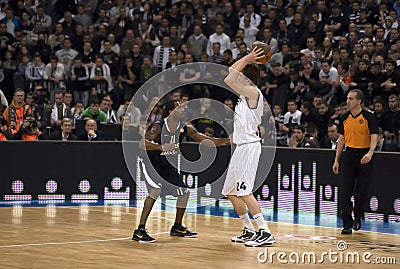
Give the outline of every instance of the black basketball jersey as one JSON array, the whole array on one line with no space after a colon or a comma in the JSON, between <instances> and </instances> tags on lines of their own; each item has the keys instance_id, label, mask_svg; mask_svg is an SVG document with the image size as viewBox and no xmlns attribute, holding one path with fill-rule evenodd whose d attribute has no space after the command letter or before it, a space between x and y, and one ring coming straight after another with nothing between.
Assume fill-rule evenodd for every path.
<instances>
[{"instance_id":1,"label":"black basketball jersey","mask_svg":"<svg viewBox=\"0 0 400 269\"><path fill-rule=\"evenodd\" d=\"M169 130L168 126L165 121L169 119L167 118L164 119L154 124L159 124L161 128L161 144L165 144L172 143L176 144L181 143L186 136L187 134L187 127L185 123L183 122L179 122L178 127L174 130Z\"/></svg>"}]
</instances>

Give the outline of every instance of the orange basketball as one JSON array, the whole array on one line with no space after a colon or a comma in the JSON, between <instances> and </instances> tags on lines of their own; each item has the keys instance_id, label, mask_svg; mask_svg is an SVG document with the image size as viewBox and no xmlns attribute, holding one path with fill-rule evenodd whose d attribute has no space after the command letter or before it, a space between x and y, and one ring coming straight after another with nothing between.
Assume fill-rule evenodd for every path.
<instances>
[{"instance_id":1,"label":"orange basketball","mask_svg":"<svg viewBox=\"0 0 400 269\"><path fill-rule=\"evenodd\" d=\"M257 46L258 48L262 48L264 52L265 55L266 56L259 61L264 64L268 62L271 59L272 55L272 51L269 45L265 43L259 41L255 41L252 45L252 49Z\"/></svg>"}]
</instances>

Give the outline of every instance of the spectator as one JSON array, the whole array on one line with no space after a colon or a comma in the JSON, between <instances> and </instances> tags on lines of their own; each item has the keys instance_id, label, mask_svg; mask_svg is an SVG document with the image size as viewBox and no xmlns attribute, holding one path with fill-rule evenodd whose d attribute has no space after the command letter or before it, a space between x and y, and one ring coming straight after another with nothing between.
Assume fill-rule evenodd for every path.
<instances>
[{"instance_id":1,"label":"spectator","mask_svg":"<svg viewBox=\"0 0 400 269\"><path fill-rule=\"evenodd\" d=\"M43 127L48 128L49 128L53 131L59 130L61 123L62 119L67 118L72 118L72 116L71 109L63 102L64 94L62 91L59 90L55 92L54 97L54 102L45 106L43 114L43 121L45 126Z\"/></svg>"},{"instance_id":2,"label":"spectator","mask_svg":"<svg viewBox=\"0 0 400 269\"><path fill-rule=\"evenodd\" d=\"M200 78L201 74L199 66L197 64L193 64L193 56L189 53L185 55L185 63L187 64L182 70L180 74L179 81L184 83L193 82L197 81ZM193 84L188 86L185 86L186 94L187 92L192 100L195 96Z\"/></svg>"},{"instance_id":3,"label":"spectator","mask_svg":"<svg viewBox=\"0 0 400 269\"><path fill-rule=\"evenodd\" d=\"M45 140L48 138L40 131L41 125L39 120L38 122L34 114L27 114L23 122L19 131L14 134L14 140L34 141L41 140Z\"/></svg>"},{"instance_id":4,"label":"spectator","mask_svg":"<svg viewBox=\"0 0 400 269\"><path fill-rule=\"evenodd\" d=\"M287 147L288 145L288 137L287 132L284 131L284 115L282 114L283 110L279 104L275 104L273 108L273 114L275 125L275 126L276 146Z\"/></svg>"},{"instance_id":5,"label":"spectator","mask_svg":"<svg viewBox=\"0 0 400 269\"><path fill-rule=\"evenodd\" d=\"M304 99L308 89L304 81L304 78L300 77L299 74L298 70L294 68L290 70L289 74L290 78L289 87L289 93L288 91L289 99L295 100L298 105L302 103Z\"/></svg>"},{"instance_id":6,"label":"spectator","mask_svg":"<svg viewBox=\"0 0 400 269\"><path fill-rule=\"evenodd\" d=\"M112 46L112 45L110 41L109 40L105 40L103 41L104 51L100 54L105 64L109 67L110 71L111 81L109 81L109 83L111 82L111 90L115 88L114 87L119 70L119 58L118 54L111 50Z\"/></svg>"},{"instance_id":7,"label":"spectator","mask_svg":"<svg viewBox=\"0 0 400 269\"><path fill-rule=\"evenodd\" d=\"M303 35L306 31L306 26L303 22L303 20L302 13L298 12L295 12L294 17L290 25L287 26L287 31L288 37L292 45L295 45L302 46Z\"/></svg>"},{"instance_id":8,"label":"spectator","mask_svg":"<svg viewBox=\"0 0 400 269\"><path fill-rule=\"evenodd\" d=\"M110 67L106 64L105 64L101 55L97 55L96 57L95 64L91 69L90 75L90 79L92 87L92 92L96 92L97 98L101 98L106 94L112 91L113 89L113 85L111 80L111 76Z\"/></svg>"},{"instance_id":9,"label":"spectator","mask_svg":"<svg viewBox=\"0 0 400 269\"><path fill-rule=\"evenodd\" d=\"M224 22L230 25L231 27L232 32L232 36L235 36L238 28L239 22L239 20L237 14L234 9L232 4L230 1L226 1L225 3Z\"/></svg>"},{"instance_id":10,"label":"spectator","mask_svg":"<svg viewBox=\"0 0 400 269\"><path fill-rule=\"evenodd\" d=\"M272 53L274 54L278 52L278 43L277 39L276 39L272 36L272 32L270 28L264 28L263 31L263 42L267 44L271 47Z\"/></svg>"},{"instance_id":11,"label":"spectator","mask_svg":"<svg viewBox=\"0 0 400 269\"><path fill-rule=\"evenodd\" d=\"M288 137L291 137L292 130L294 126L299 125L300 125L301 116L301 112L297 109L297 105L295 101L294 100L290 100L287 102L287 106L288 112L285 113L284 118L283 126L280 126L280 130L283 131L288 134Z\"/></svg>"},{"instance_id":12,"label":"spectator","mask_svg":"<svg viewBox=\"0 0 400 269\"><path fill-rule=\"evenodd\" d=\"M220 53L221 50L220 49L221 44L218 42L217 42L212 45L212 53L208 59L208 62L219 64L222 64L224 60L223 54Z\"/></svg>"},{"instance_id":13,"label":"spectator","mask_svg":"<svg viewBox=\"0 0 400 269\"><path fill-rule=\"evenodd\" d=\"M315 114L311 103L307 101L306 101L301 104L300 109L301 113L301 117L300 121L301 125L307 126L309 122L310 123L317 124L317 117Z\"/></svg>"},{"instance_id":14,"label":"spectator","mask_svg":"<svg viewBox=\"0 0 400 269\"><path fill-rule=\"evenodd\" d=\"M372 92L372 98L375 96L379 95L383 97L384 101L387 101L390 95L394 94L398 94L398 90L400 85L400 74L399 72L395 70L396 64L392 59L386 59L384 63L385 69L384 67L385 72L382 72L375 85Z\"/></svg>"},{"instance_id":15,"label":"spectator","mask_svg":"<svg viewBox=\"0 0 400 269\"><path fill-rule=\"evenodd\" d=\"M382 128L384 132L384 138L388 138L394 134L393 124L393 120L394 114L398 111L399 105L399 96L394 94L389 96L389 99L388 104L389 108L387 112L384 115L382 126L384 126Z\"/></svg>"},{"instance_id":16,"label":"spectator","mask_svg":"<svg viewBox=\"0 0 400 269\"><path fill-rule=\"evenodd\" d=\"M12 130L9 130L7 126L7 122L4 118L4 117L0 115L0 141L14 140L14 136L11 131Z\"/></svg>"},{"instance_id":17,"label":"spectator","mask_svg":"<svg viewBox=\"0 0 400 269\"><path fill-rule=\"evenodd\" d=\"M107 118L105 113L99 109L99 103L98 99L94 99L96 100L92 100L89 107L84 110L82 114L82 119L90 119L103 123L107 123Z\"/></svg>"},{"instance_id":18,"label":"spectator","mask_svg":"<svg viewBox=\"0 0 400 269\"><path fill-rule=\"evenodd\" d=\"M170 44L170 39L169 35L164 34L162 40L162 44L156 47L154 51L153 60L153 64L158 68L158 72L164 71L166 69L166 65L169 61L171 52L173 49Z\"/></svg>"},{"instance_id":19,"label":"spectator","mask_svg":"<svg viewBox=\"0 0 400 269\"><path fill-rule=\"evenodd\" d=\"M35 45L31 46L31 53L35 55L35 54L39 54L41 57L42 61L46 64L50 62L50 56L52 55L52 51L50 46L47 44L46 43L46 35L43 33L39 33L38 38L38 39Z\"/></svg>"},{"instance_id":20,"label":"spectator","mask_svg":"<svg viewBox=\"0 0 400 269\"><path fill-rule=\"evenodd\" d=\"M4 110L3 114L4 118L7 122L7 127L12 131L18 132L20 128L23 121L28 113L32 113L32 109L24 104L25 93L23 89L17 88L14 92L14 97L10 105Z\"/></svg>"},{"instance_id":21,"label":"spectator","mask_svg":"<svg viewBox=\"0 0 400 269\"><path fill-rule=\"evenodd\" d=\"M77 7L77 13L74 18L75 21L83 25L83 29L85 33L86 31L87 33L88 27L92 22L91 17L86 14L85 13L84 5L80 4L78 4Z\"/></svg>"},{"instance_id":22,"label":"spectator","mask_svg":"<svg viewBox=\"0 0 400 269\"><path fill-rule=\"evenodd\" d=\"M207 98L203 98L199 100L199 107L193 108L193 112L196 118L197 119L192 120L193 125L199 132L204 133L205 129L209 127L215 130L217 126L215 122L211 119L216 119L217 115L215 111L212 109L211 104L211 99ZM189 118L193 118L190 115Z\"/></svg>"},{"instance_id":23,"label":"spectator","mask_svg":"<svg viewBox=\"0 0 400 269\"><path fill-rule=\"evenodd\" d=\"M151 23L150 25L145 21L141 21L140 26L140 32L139 36L142 38L143 42L142 49L146 54L153 55L154 51L154 50L160 43L160 41L156 34L155 29Z\"/></svg>"},{"instance_id":24,"label":"spectator","mask_svg":"<svg viewBox=\"0 0 400 269\"><path fill-rule=\"evenodd\" d=\"M96 121L92 119L88 119L85 124L85 131L82 135L78 136L78 140L83 141L99 141L103 140L101 134L101 132L97 130L97 123Z\"/></svg>"},{"instance_id":25,"label":"spectator","mask_svg":"<svg viewBox=\"0 0 400 269\"><path fill-rule=\"evenodd\" d=\"M31 31L33 30L34 25L31 21L31 18L29 14L26 10L24 10L19 17L21 19L20 28L24 34L25 35L26 35Z\"/></svg>"},{"instance_id":26,"label":"spectator","mask_svg":"<svg viewBox=\"0 0 400 269\"><path fill-rule=\"evenodd\" d=\"M337 130L338 125L335 123L329 123L327 129L328 139L325 139L325 143L323 144L323 148L336 149L339 136L338 129Z\"/></svg>"},{"instance_id":27,"label":"spectator","mask_svg":"<svg viewBox=\"0 0 400 269\"><path fill-rule=\"evenodd\" d=\"M75 105L72 109L71 107L71 111L73 122L73 126L75 127L76 120L81 119L82 117L83 112L85 109L83 102L79 100L77 100L75 101Z\"/></svg>"},{"instance_id":28,"label":"spectator","mask_svg":"<svg viewBox=\"0 0 400 269\"><path fill-rule=\"evenodd\" d=\"M238 60L247 55L250 51L247 47L246 43L245 42L241 42L238 46L238 51L237 55L235 59Z\"/></svg>"},{"instance_id":29,"label":"spectator","mask_svg":"<svg viewBox=\"0 0 400 269\"><path fill-rule=\"evenodd\" d=\"M153 97L148 106L148 107L143 114L144 115L149 115L149 122L152 124L162 119L162 115L163 111L160 104L160 98L158 97Z\"/></svg>"},{"instance_id":30,"label":"spectator","mask_svg":"<svg viewBox=\"0 0 400 269\"><path fill-rule=\"evenodd\" d=\"M250 17L247 15L245 15L244 18L244 24L242 29L243 29L245 34L243 40L249 48L251 48L253 43L256 39L257 31L258 33L258 28L250 24Z\"/></svg>"},{"instance_id":31,"label":"spectator","mask_svg":"<svg viewBox=\"0 0 400 269\"><path fill-rule=\"evenodd\" d=\"M58 59L59 63L62 63L64 66L65 73L68 77L71 75L71 71L73 63L74 58L80 54L70 46L72 45L70 38L65 38L63 41L63 48L55 52L55 55Z\"/></svg>"},{"instance_id":32,"label":"spectator","mask_svg":"<svg viewBox=\"0 0 400 269\"><path fill-rule=\"evenodd\" d=\"M250 3L249 2L246 6L246 12L240 19L239 28L244 28L245 23L244 22L245 17L247 16L251 19L250 22L250 23L253 27L258 28L261 22L261 18L259 14L255 13L254 5Z\"/></svg>"},{"instance_id":33,"label":"spectator","mask_svg":"<svg viewBox=\"0 0 400 269\"><path fill-rule=\"evenodd\" d=\"M46 34L41 30L42 28L42 24L40 21L36 21L32 30L27 33L27 37L28 43L29 45L33 46L37 44L39 38L39 34ZM2 26L0 22L0 34L2 30ZM47 35L44 36L47 37Z\"/></svg>"},{"instance_id":34,"label":"spectator","mask_svg":"<svg viewBox=\"0 0 400 269\"><path fill-rule=\"evenodd\" d=\"M143 63L140 70L140 81L143 82L144 82L149 79L153 76L158 73L157 67L153 65L153 62L150 55L149 57L148 55L143 57Z\"/></svg>"},{"instance_id":35,"label":"spectator","mask_svg":"<svg viewBox=\"0 0 400 269\"><path fill-rule=\"evenodd\" d=\"M187 41L187 45L190 52L194 57L197 61L199 61L202 54L206 53L208 40L206 36L202 33L202 29L200 25L195 25L193 29L193 35L190 36Z\"/></svg>"},{"instance_id":36,"label":"spectator","mask_svg":"<svg viewBox=\"0 0 400 269\"><path fill-rule=\"evenodd\" d=\"M267 101L273 105L278 104L283 107L288 97L288 89L290 81L290 77L285 76L282 72L282 68L279 63L272 64L272 73L269 78L266 84L267 87L265 91L264 95Z\"/></svg>"},{"instance_id":37,"label":"spectator","mask_svg":"<svg viewBox=\"0 0 400 269\"><path fill-rule=\"evenodd\" d=\"M116 116L111 106L111 100L105 97L106 98L103 98L100 104L100 110L105 113L107 121L107 123L114 124L116 124L118 121Z\"/></svg>"},{"instance_id":38,"label":"spectator","mask_svg":"<svg viewBox=\"0 0 400 269\"><path fill-rule=\"evenodd\" d=\"M207 53L208 55L212 55L212 46L215 42L219 42L221 46L220 47L220 53L223 54L223 53L226 49L230 48L230 40L229 36L224 33L223 30L223 25L221 24L217 24L215 29L215 33L214 33L211 35L210 35L207 46Z\"/></svg>"},{"instance_id":39,"label":"spectator","mask_svg":"<svg viewBox=\"0 0 400 269\"><path fill-rule=\"evenodd\" d=\"M333 86L336 85L339 80L339 76L336 68L332 66L332 68L328 60L324 60L320 62L322 68L319 74L319 78L320 84L315 90L316 93L323 96L324 100L326 100L333 96Z\"/></svg>"},{"instance_id":40,"label":"spectator","mask_svg":"<svg viewBox=\"0 0 400 269\"><path fill-rule=\"evenodd\" d=\"M88 104L89 96L89 71L87 66L83 65L82 60L79 56L74 59L74 66L72 67L71 74L71 82L70 86L73 91L75 101L80 100L81 100L85 108Z\"/></svg>"},{"instance_id":41,"label":"spectator","mask_svg":"<svg viewBox=\"0 0 400 269\"><path fill-rule=\"evenodd\" d=\"M73 121L69 118L64 118L61 122L61 127L60 125L61 130L54 132L49 136L49 140L69 141L72 141L77 140L77 136L72 133Z\"/></svg>"},{"instance_id":42,"label":"spectator","mask_svg":"<svg viewBox=\"0 0 400 269\"><path fill-rule=\"evenodd\" d=\"M60 20L61 24L62 23L64 31L63 30L64 34L70 38L74 38L75 34L76 25L76 21L74 19L73 21L73 16L71 12L69 11L65 11L64 14L63 19Z\"/></svg>"},{"instance_id":43,"label":"spectator","mask_svg":"<svg viewBox=\"0 0 400 269\"><path fill-rule=\"evenodd\" d=\"M70 91L66 91L65 90L64 95L63 101L66 106L70 108L72 108L73 104L73 96L71 92Z\"/></svg>"},{"instance_id":44,"label":"spectator","mask_svg":"<svg viewBox=\"0 0 400 269\"><path fill-rule=\"evenodd\" d=\"M42 62L41 58L39 55L35 55L33 62L30 62L27 66L25 72L25 77L27 81L28 84L29 82L29 89L32 90L38 85L44 86L43 85L43 77L46 65Z\"/></svg>"},{"instance_id":45,"label":"spectator","mask_svg":"<svg viewBox=\"0 0 400 269\"><path fill-rule=\"evenodd\" d=\"M140 122L140 117L141 119L142 114L139 108L138 108L132 103L130 103L130 100L125 100L124 104L120 106L117 112L117 117L120 119L122 115L125 115L128 119L129 124L135 127L138 127ZM128 112L127 110L130 104L131 106L129 110Z\"/></svg>"},{"instance_id":46,"label":"spectator","mask_svg":"<svg viewBox=\"0 0 400 269\"><path fill-rule=\"evenodd\" d=\"M170 60L166 65L166 69L173 68L171 67L175 67L179 64L177 56L177 53L174 48L172 51L171 49L170 56Z\"/></svg>"},{"instance_id":47,"label":"spectator","mask_svg":"<svg viewBox=\"0 0 400 269\"><path fill-rule=\"evenodd\" d=\"M56 56L52 56L50 59L50 63L47 64L43 75L43 79L46 81L47 87L50 93L50 98L53 103L54 99L54 95L57 90L65 89L66 88L65 81L66 80L65 75L65 71L64 66L63 64L58 62L58 58Z\"/></svg>"},{"instance_id":48,"label":"spectator","mask_svg":"<svg viewBox=\"0 0 400 269\"><path fill-rule=\"evenodd\" d=\"M32 17L32 23L35 24L38 20L41 24L41 31L49 33L50 29L50 28L52 25L52 18L48 15L46 14L43 6L42 5L38 5L36 8L36 15Z\"/></svg>"},{"instance_id":49,"label":"spectator","mask_svg":"<svg viewBox=\"0 0 400 269\"><path fill-rule=\"evenodd\" d=\"M295 125L297 126L294 126L289 145L290 148L318 148L318 145L312 140L310 138L306 137L306 131L304 126L300 125Z\"/></svg>"},{"instance_id":50,"label":"spectator","mask_svg":"<svg viewBox=\"0 0 400 269\"><path fill-rule=\"evenodd\" d=\"M318 129L319 135L320 133L319 140L320 144L322 145L324 144L324 140L327 132L327 126L333 113L331 109L326 101L322 101L317 104L316 109L317 107L317 122L316 122Z\"/></svg>"},{"instance_id":51,"label":"spectator","mask_svg":"<svg viewBox=\"0 0 400 269\"><path fill-rule=\"evenodd\" d=\"M215 133L214 129L211 127L206 127L204 130L204 135L205 135L209 137L214 137L214 133Z\"/></svg>"},{"instance_id":52,"label":"spectator","mask_svg":"<svg viewBox=\"0 0 400 269\"><path fill-rule=\"evenodd\" d=\"M300 53L304 54L309 53L311 53L312 59L315 59L316 57L315 52L315 48L316 42L314 38L315 37L307 37L306 40L307 47L306 48L301 50Z\"/></svg>"},{"instance_id":53,"label":"spectator","mask_svg":"<svg viewBox=\"0 0 400 269\"><path fill-rule=\"evenodd\" d=\"M338 41L340 37L343 33L345 30L346 21L344 17L342 15L341 10L338 4L333 4L332 7L332 12L331 16L327 19L326 25L324 26L324 30L325 32L332 31L333 33L333 40Z\"/></svg>"},{"instance_id":54,"label":"spectator","mask_svg":"<svg viewBox=\"0 0 400 269\"><path fill-rule=\"evenodd\" d=\"M21 23L19 19L20 18L15 17L14 14L12 7L7 7L5 11L5 16L0 22L6 24L7 28L7 32L13 36L14 36L14 33L15 29L19 28Z\"/></svg>"}]
</instances>

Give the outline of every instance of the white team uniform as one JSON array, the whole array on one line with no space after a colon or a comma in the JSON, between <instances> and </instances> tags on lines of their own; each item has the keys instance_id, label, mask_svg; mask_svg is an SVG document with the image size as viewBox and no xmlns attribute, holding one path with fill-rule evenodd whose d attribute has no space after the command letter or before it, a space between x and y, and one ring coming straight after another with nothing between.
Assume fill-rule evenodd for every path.
<instances>
[{"instance_id":1,"label":"white team uniform","mask_svg":"<svg viewBox=\"0 0 400 269\"><path fill-rule=\"evenodd\" d=\"M251 194L253 190L256 174L261 153L261 147L260 138L258 135L258 127L261 123L261 118L263 114L263 97L260 90L258 88L259 95L256 109L251 109L248 104L245 96L241 96L235 108L235 112L233 138L233 143L237 145L235 150L231 158L225 182L223 187L222 194L226 196L227 195L245 196Z\"/></svg>"}]
</instances>

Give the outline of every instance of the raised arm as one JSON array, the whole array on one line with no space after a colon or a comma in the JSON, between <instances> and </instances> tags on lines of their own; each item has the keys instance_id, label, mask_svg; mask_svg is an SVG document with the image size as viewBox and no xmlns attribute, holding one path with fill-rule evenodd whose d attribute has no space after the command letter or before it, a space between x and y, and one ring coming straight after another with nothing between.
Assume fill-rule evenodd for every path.
<instances>
[{"instance_id":1,"label":"raised arm","mask_svg":"<svg viewBox=\"0 0 400 269\"><path fill-rule=\"evenodd\" d=\"M260 60L264 57L263 49L255 47L249 54L243 57L236 62L229 68L229 72L228 76L224 80L224 82L235 91L240 94L247 97L252 99L254 98L258 98L258 92L255 87L257 87L252 82L248 80L242 72L245 67L250 63L261 64Z\"/></svg>"}]
</instances>

